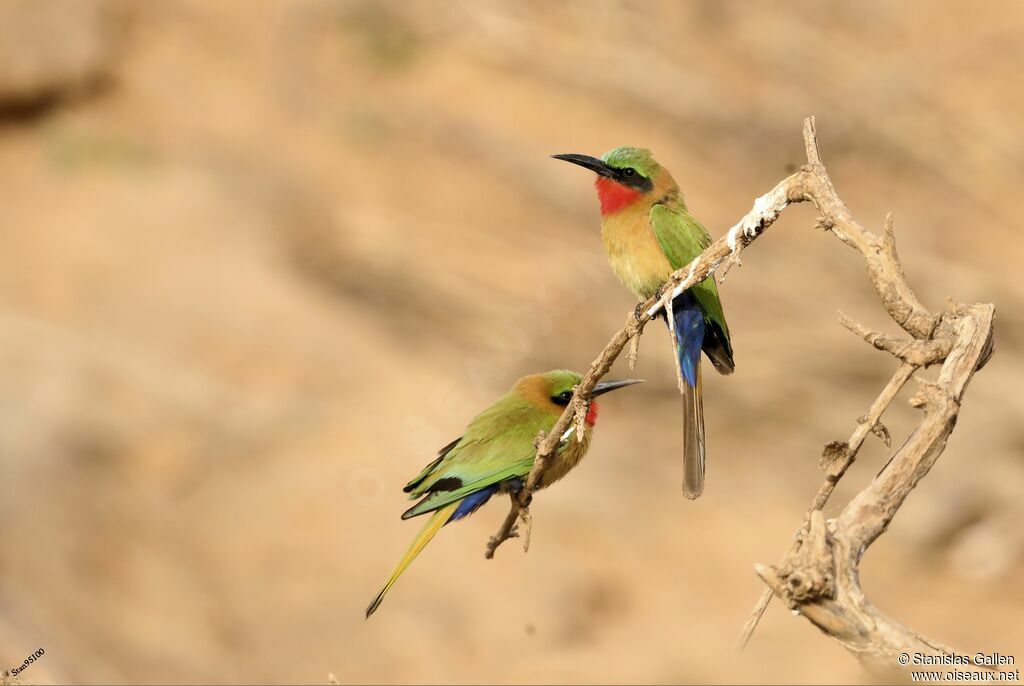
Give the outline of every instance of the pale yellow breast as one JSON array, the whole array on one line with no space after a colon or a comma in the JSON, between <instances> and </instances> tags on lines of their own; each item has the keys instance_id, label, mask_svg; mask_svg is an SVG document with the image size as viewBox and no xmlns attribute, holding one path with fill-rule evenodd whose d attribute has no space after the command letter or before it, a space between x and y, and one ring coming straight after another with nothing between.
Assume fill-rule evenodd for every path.
<instances>
[{"instance_id":1,"label":"pale yellow breast","mask_svg":"<svg viewBox=\"0 0 1024 686\"><path fill-rule=\"evenodd\" d=\"M592 428L587 426L582 443L577 441L575 435L569 437L566 447L557 454L554 461L545 472L540 487L545 488L563 477L579 463L588 450L592 434Z\"/></svg>"},{"instance_id":2,"label":"pale yellow breast","mask_svg":"<svg viewBox=\"0 0 1024 686\"><path fill-rule=\"evenodd\" d=\"M672 272L670 264L665 256L649 223L650 207L641 202L603 219L601 237L613 270L621 281L640 299L649 298Z\"/></svg>"}]
</instances>

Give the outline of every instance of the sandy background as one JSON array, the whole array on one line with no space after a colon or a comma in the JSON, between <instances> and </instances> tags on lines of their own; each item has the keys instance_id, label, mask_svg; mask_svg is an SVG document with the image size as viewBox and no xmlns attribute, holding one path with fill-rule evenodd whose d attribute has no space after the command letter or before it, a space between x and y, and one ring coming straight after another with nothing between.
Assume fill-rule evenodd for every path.
<instances>
[{"instance_id":1,"label":"sandy background","mask_svg":"<svg viewBox=\"0 0 1024 686\"><path fill-rule=\"evenodd\" d=\"M778 560L820 480L817 459L825 442L845 438L893 369L893 362L840 328L836 309L891 332L854 252L814 229L811 209L793 207L732 273L722 290L736 349L737 373L705 380L710 478L697 503L681 498L677 410L670 355L660 336L645 338L637 374L650 382L606 400L592 453L571 478L536 498L533 549L525 556L513 542L487 562L482 550L507 509L497 502L439 536L369 622L362 612L419 525L400 521L403 483L521 374L561 366L584 368L634 305L606 265L597 233L598 207L586 174L546 156L632 144L650 147L682 184L692 211L718 236L803 158L800 119L816 114L823 155L841 194L861 221L877 230L892 210L908 277L926 305L939 309L946 297L998 305L997 354L972 385L948 451L864 561L862 582L873 601L903 622L958 649L1024 656L1024 504L1024 352L1021 192L1024 182L1024 4L1017 2L674 3L296 2L128 2L4 0L0 16L0 668L14 667L39 646L47 654L22 675L26 681L129 682L343 682L858 682L867 679L854 660L805 621L773 604L746 654L730 653L739 628L761 590L751 564ZM834 500L833 509L878 469L887 449L872 438ZM915 417L903 397L886 420L898 442Z\"/></svg>"}]
</instances>

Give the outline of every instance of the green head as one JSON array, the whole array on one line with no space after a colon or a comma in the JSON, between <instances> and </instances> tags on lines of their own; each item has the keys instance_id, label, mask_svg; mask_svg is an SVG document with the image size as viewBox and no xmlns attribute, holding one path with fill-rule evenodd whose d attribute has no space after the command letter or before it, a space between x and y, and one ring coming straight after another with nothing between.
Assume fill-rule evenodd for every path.
<instances>
[{"instance_id":1,"label":"green head","mask_svg":"<svg viewBox=\"0 0 1024 686\"><path fill-rule=\"evenodd\" d=\"M553 370L548 372L529 375L518 380L513 390L533 405L556 415L560 415L573 398L573 388L582 381L581 375L569 370ZM593 398L613 390L642 382L639 380L629 379L620 381L604 381L596 384L592 393ZM596 403L591 402L592 415L596 418Z\"/></svg>"},{"instance_id":2,"label":"green head","mask_svg":"<svg viewBox=\"0 0 1024 686\"><path fill-rule=\"evenodd\" d=\"M570 401L573 393L573 388L582 381L582 376L573 371L561 369L543 373L539 375L542 382L544 394L552 403L565 406Z\"/></svg>"},{"instance_id":3,"label":"green head","mask_svg":"<svg viewBox=\"0 0 1024 686\"><path fill-rule=\"evenodd\" d=\"M651 183L661 168L648 149L624 146L609 151L602 155L601 159L609 169L616 171L624 178L639 178ZM633 175L628 170L633 170Z\"/></svg>"}]
</instances>

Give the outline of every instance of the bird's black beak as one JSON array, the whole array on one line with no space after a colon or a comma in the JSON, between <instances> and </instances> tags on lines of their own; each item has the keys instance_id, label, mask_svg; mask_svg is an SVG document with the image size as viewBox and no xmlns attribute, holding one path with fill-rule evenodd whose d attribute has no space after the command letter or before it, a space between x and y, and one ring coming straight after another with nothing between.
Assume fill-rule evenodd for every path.
<instances>
[{"instance_id":1,"label":"bird's black beak","mask_svg":"<svg viewBox=\"0 0 1024 686\"><path fill-rule=\"evenodd\" d=\"M625 380L600 382L596 384L591 394L594 397L617 389L636 384L643 383L643 380L633 379L627 379Z\"/></svg>"},{"instance_id":2,"label":"bird's black beak","mask_svg":"<svg viewBox=\"0 0 1024 686\"><path fill-rule=\"evenodd\" d=\"M602 176L611 177L615 171L604 162L597 158L580 154L557 154L552 156L553 158L569 162L583 167L589 169Z\"/></svg>"}]
</instances>

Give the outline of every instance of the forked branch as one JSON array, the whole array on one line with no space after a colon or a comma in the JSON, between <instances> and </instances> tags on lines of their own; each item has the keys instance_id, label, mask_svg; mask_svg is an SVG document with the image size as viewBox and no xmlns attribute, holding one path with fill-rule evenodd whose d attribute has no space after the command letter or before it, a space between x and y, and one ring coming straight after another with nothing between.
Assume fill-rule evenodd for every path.
<instances>
[{"instance_id":1,"label":"forked branch","mask_svg":"<svg viewBox=\"0 0 1024 686\"><path fill-rule=\"evenodd\" d=\"M898 259L891 219L887 218L883 237L869 232L857 222L839 196L820 158L813 117L805 119L803 132L807 164L755 201L752 210L687 266L673 273L663 288L663 298L650 298L607 343L575 390L579 401L567 408L551 432L539 439L537 457L523 489L512 495L512 507L501 528L488 542L487 557L504 541L515 535L515 524L521 517L528 529L528 499L553 458L563 435L580 417L594 387L632 340L630 362L645 326L672 298L716 271L721 281L730 267L739 263L739 253L773 224L788 205L809 200L819 211L818 225L863 255L869 278L889 316L910 336L906 338L887 337L842 317L843 324L874 347L892 355L899 363L893 376L859 422L848 440L827 444L820 464L826 475L789 550L777 566L756 565L756 571L768 587L744 627L739 646L745 645L774 594L868 664L887 669L897 668L899 653L949 654L953 651L884 616L866 599L859 583L859 563L867 548L886 530L901 505L938 459L955 424L966 387L975 372L985 364L992 353L994 305L949 303L941 314L928 311L910 288ZM876 477L846 505L835 519L826 520L821 512L869 434L876 434L890 444L889 432L880 421L885 410L919 368L942 363L937 382L920 381L911 404L923 410L923 419Z\"/></svg>"}]
</instances>

